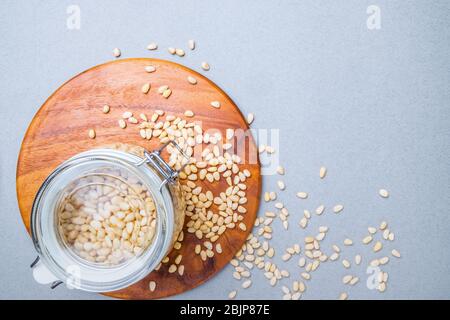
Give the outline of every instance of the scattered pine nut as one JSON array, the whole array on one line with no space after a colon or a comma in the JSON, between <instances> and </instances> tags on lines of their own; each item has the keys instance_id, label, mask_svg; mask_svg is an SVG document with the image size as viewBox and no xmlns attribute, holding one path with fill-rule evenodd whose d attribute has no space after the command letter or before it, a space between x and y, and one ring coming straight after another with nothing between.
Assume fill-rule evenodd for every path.
<instances>
[{"instance_id":1,"label":"scattered pine nut","mask_svg":"<svg viewBox=\"0 0 450 320\"><path fill-rule=\"evenodd\" d=\"M360 265L362 260L362 259L361 255L357 254L359 255L356 255L354 259L355 260L355 264L357 265Z\"/></svg>"},{"instance_id":2,"label":"scattered pine nut","mask_svg":"<svg viewBox=\"0 0 450 320\"><path fill-rule=\"evenodd\" d=\"M147 65L149 66L145 66L144 69L147 73L152 73L156 71L156 67L155 67L151 65Z\"/></svg>"},{"instance_id":3,"label":"scattered pine nut","mask_svg":"<svg viewBox=\"0 0 450 320\"><path fill-rule=\"evenodd\" d=\"M172 47L169 47L168 50L169 53L173 55L176 53L176 49Z\"/></svg>"},{"instance_id":4,"label":"scattered pine nut","mask_svg":"<svg viewBox=\"0 0 450 320\"><path fill-rule=\"evenodd\" d=\"M105 114L109 113L110 109L109 105L104 105L102 109L102 112Z\"/></svg>"},{"instance_id":5,"label":"scattered pine nut","mask_svg":"<svg viewBox=\"0 0 450 320\"><path fill-rule=\"evenodd\" d=\"M379 260L377 259L375 259L371 261L370 264L370 265L375 267L378 266L379 266Z\"/></svg>"},{"instance_id":6,"label":"scattered pine nut","mask_svg":"<svg viewBox=\"0 0 450 320\"><path fill-rule=\"evenodd\" d=\"M149 284L149 288L151 292L154 292L156 288L156 282L154 281L150 281Z\"/></svg>"},{"instance_id":7,"label":"scattered pine nut","mask_svg":"<svg viewBox=\"0 0 450 320\"><path fill-rule=\"evenodd\" d=\"M209 71L210 69L210 65L206 62L202 62L201 64L201 68L206 71Z\"/></svg>"},{"instance_id":8,"label":"scattered pine nut","mask_svg":"<svg viewBox=\"0 0 450 320\"><path fill-rule=\"evenodd\" d=\"M381 242L379 241L377 241L374 246L373 249L374 252L377 252L381 250L383 246Z\"/></svg>"},{"instance_id":9,"label":"scattered pine nut","mask_svg":"<svg viewBox=\"0 0 450 320\"><path fill-rule=\"evenodd\" d=\"M182 49L177 48L175 51L176 55L180 57L183 57L185 55L185 51Z\"/></svg>"},{"instance_id":10,"label":"scattered pine nut","mask_svg":"<svg viewBox=\"0 0 450 320\"><path fill-rule=\"evenodd\" d=\"M117 58L121 56L121 52L119 48L114 48L113 51L114 58L115 57Z\"/></svg>"},{"instance_id":11,"label":"scattered pine nut","mask_svg":"<svg viewBox=\"0 0 450 320\"><path fill-rule=\"evenodd\" d=\"M283 261L287 261L291 258L291 254L287 253L283 255L282 258Z\"/></svg>"},{"instance_id":12,"label":"scattered pine nut","mask_svg":"<svg viewBox=\"0 0 450 320\"><path fill-rule=\"evenodd\" d=\"M184 265L180 265L178 268L178 274L181 276L183 276L184 272L184 267L185 269Z\"/></svg>"},{"instance_id":13,"label":"scattered pine nut","mask_svg":"<svg viewBox=\"0 0 450 320\"><path fill-rule=\"evenodd\" d=\"M129 111L127 111L123 113L122 116L123 119L127 119L133 116L133 113Z\"/></svg>"},{"instance_id":14,"label":"scattered pine nut","mask_svg":"<svg viewBox=\"0 0 450 320\"><path fill-rule=\"evenodd\" d=\"M339 254L336 252L335 252L331 254L329 259L332 261L334 261L338 259L339 258Z\"/></svg>"},{"instance_id":15,"label":"scattered pine nut","mask_svg":"<svg viewBox=\"0 0 450 320\"><path fill-rule=\"evenodd\" d=\"M388 263L389 261L389 257L385 256L386 257L383 257L379 259L379 263L380 265L384 265Z\"/></svg>"},{"instance_id":16,"label":"scattered pine nut","mask_svg":"<svg viewBox=\"0 0 450 320\"><path fill-rule=\"evenodd\" d=\"M132 123L133 124L137 124L138 122L138 120L134 117L130 117L129 119L128 117L128 122Z\"/></svg>"},{"instance_id":17,"label":"scattered pine nut","mask_svg":"<svg viewBox=\"0 0 450 320\"><path fill-rule=\"evenodd\" d=\"M333 207L333 212L337 214L338 213L339 213L343 210L344 206L340 204L336 205Z\"/></svg>"},{"instance_id":18,"label":"scattered pine nut","mask_svg":"<svg viewBox=\"0 0 450 320\"><path fill-rule=\"evenodd\" d=\"M174 264L170 265L170 266L168 270L169 273L175 273L177 269L177 266Z\"/></svg>"},{"instance_id":19,"label":"scattered pine nut","mask_svg":"<svg viewBox=\"0 0 450 320\"><path fill-rule=\"evenodd\" d=\"M304 267L306 264L306 259L303 257L301 257L298 262L299 267Z\"/></svg>"},{"instance_id":20,"label":"scattered pine nut","mask_svg":"<svg viewBox=\"0 0 450 320\"><path fill-rule=\"evenodd\" d=\"M304 192L298 192L296 195L297 197L301 199L305 199L308 198L308 193Z\"/></svg>"},{"instance_id":21,"label":"scattered pine nut","mask_svg":"<svg viewBox=\"0 0 450 320\"><path fill-rule=\"evenodd\" d=\"M187 79L190 84L195 85L197 84L197 82L196 78L192 77L193 76L188 76Z\"/></svg>"},{"instance_id":22,"label":"scattered pine nut","mask_svg":"<svg viewBox=\"0 0 450 320\"><path fill-rule=\"evenodd\" d=\"M232 291L228 294L228 298L230 299L234 299L236 297L237 293L237 291L235 290L233 291Z\"/></svg>"},{"instance_id":23,"label":"scattered pine nut","mask_svg":"<svg viewBox=\"0 0 450 320\"><path fill-rule=\"evenodd\" d=\"M193 117L194 116L194 112L190 110L186 110L184 113L185 116L189 117Z\"/></svg>"},{"instance_id":24,"label":"scattered pine nut","mask_svg":"<svg viewBox=\"0 0 450 320\"><path fill-rule=\"evenodd\" d=\"M119 119L118 122L120 128L125 129L127 125L125 121L123 119Z\"/></svg>"},{"instance_id":25,"label":"scattered pine nut","mask_svg":"<svg viewBox=\"0 0 450 320\"><path fill-rule=\"evenodd\" d=\"M339 296L339 300L347 300L348 298L348 294L344 292L342 292Z\"/></svg>"},{"instance_id":26,"label":"scattered pine nut","mask_svg":"<svg viewBox=\"0 0 450 320\"><path fill-rule=\"evenodd\" d=\"M322 166L319 171L319 177L322 179L324 179L327 173L327 171L326 167L324 167Z\"/></svg>"},{"instance_id":27,"label":"scattered pine nut","mask_svg":"<svg viewBox=\"0 0 450 320\"><path fill-rule=\"evenodd\" d=\"M242 283L242 288L246 289L250 287L252 283L252 282L251 280L247 280Z\"/></svg>"},{"instance_id":28,"label":"scattered pine nut","mask_svg":"<svg viewBox=\"0 0 450 320\"><path fill-rule=\"evenodd\" d=\"M311 218L311 214L309 210L305 209L303 212L304 214L304 218L309 219Z\"/></svg>"},{"instance_id":29,"label":"scattered pine nut","mask_svg":"<svg viewBox=\"0 0 450 320\"><path fill-rule=\"evenodd\" d=\"M213 101L209 104L213 107L216 108L220 108L221 106L220 102L218 101Z\"/></svg>"},{"instance_id":30,"label":"scattered pine nut","mask_svg":"<svg viewBox=\"0 0 450 320\"><path fill-rule=\"evenodd\" d=\"M285 171L284 167L280 166L278 166L276 170L276 172L280 175L284 175L285 173Z\"/></svg>"},{"instance_id":31,"label":"scattered pine nut","mask_svg":"<svg viewBox=\"0 0 450 320\"><path fill-rule=\"evenodd\" d=\"M247 123L250 125L254 120L254 115L253 113L249 113L247 116Z\"/></svg>"},{"instance_id":32,"label":"scattered pine nut","mask_svg":"<svg viewBox=\"0 0 450 320\"><path fill-rule=\"evenodd\" d=\"M277 182L277 184L279 189L283 191L286 188L284 182L280 180Z\"/></svg>"},{"instance_id":33,"label":"scattered pine nut","mask_svg":"<svg viewBox=\"0 0 450 320\"><path fill-rule=\"evenodd\" d=\"M300 227L304 229L305 229L308 223L308 219L304 217L304 218L301 219L299 223Z\"/></svg>"},{"instance_id":34,"label":"scattered pine nut","mask_svg":"<svg viewBox=\"0 0 450 320\"><path fill-rule=\"evenodd\" d=\"M320 206L316 208L315 212L317 215L321 215L324 211L325 210L325 206L324 205L320 205Z\"/></svg>"},{"instance_id":35,"label":"scattered pine nut","mask_svg":"<svg viewBox=\"0 0 450 320\"><path fill-rule=\"evenodd\" d=\"M344 240L344 245L349 246L353 245L353 241L351 239L347 238Z\"/></svg>"},{"instance_id":36,"label":"scattered pine nut","mask_svg":"<svg viewBox=\"0 0 450 320\"><path fill-rule=\"evenodd\" d=\"M150 43L147 47L148 50L157 50L158 47L157 43L151 42L153 43Z\"/></svg>"},{"instance_id":37,"label":"scattered pine nut","mask_svg":"<svg viewBox=\"0 0 450 320\"><path fill-rule=\"evenodd\" d=\"M193 40L189 40L188 43L188 47L190 50L194 50L195 48L195 41Z\"/></svg>"},{"instance_id":38,"label":"scattered pine nut","mask_svg":"<svg viewBox=\"0 0 450 320\"><path fill-rule=\"evenodd\" d=\"M142 87L141 89L142 93L147 94L149 91L151 86L150 83L145 83Z\"/></svg>"},{"instance_id":39,"label":"scattered pine nut","mask_svg":"<svg viewBox=\"0 0 450 320\"><path fill-rule=\"evenodd\" d=\"M90 129L88 132L88 135L90 139L95 139L96 135L96 133L94 129Z\"/></svg>"},{"instance_id":40,"label":"scattered pine nut","mask_svg":"<svg viewBox=\"0 0 450 320\"><path fill-rule=\"evenodd\" d=\"M292 293L291 300L299 300L301 297L302 293L301 292L297 292L293 294Z\"/></svg>"},{"instance_id":41,"label":"scattered pine nut","mask_svg":"<svg viewBox=\"0 0 450 320\"><path fill-rule=\"evenodd\" d=\"M367 244L371 242L373 239L374 238L370 235L369 235L362 239L363 244Z\"/></svg>"},{"instance_id":42,"label":"scattered pine nut","mask_svg":"<svg viewBox=\"0 0 450 320\"><path fill-rule=\"evenodd\" d=\"M165 90L166 91L168 88L169 90L169 86L165 85L163 85L158 88L158 92L159 94L163 94Z\"/></svg>"},{"instance_id":43,"label":"scattered pine nut","mask_svg":"<svg viewBox=\"0 0 450 320\"><path fill-rule=\"evenodd\" d=\"M163 97L167 99L169 98L172 93L171 89L166 89L162 94Z\"/></svg>"},{"instance_id":44,"label":"scattered pine nut","mask_svg":"<svg viewBox=\"0 0 450 320\"><path fill-rule=\"evenodd\" d=\"M349 284L352 286L356 284L359 280L359 278L357 277L353 277L350 282Z\"/></svg>"},{"instance_id":45,"label":"scattered pine nut","mask_svg":"<svg viewBox=\"0 0 450 320\"><path fill-rule=\"evenodd\" d=\"M350 283L351 279L352 281L353 276L351 275L345 275L342 279L343 284L347 284Z\"/></svg>"},{"instance_id":46,"label":"scattered pine nut","mask_svg":"<svg viewBox=\"0 0 450 320\"><path fill-rule=\"evenodd\" d=\"M301 277L305 279L305 280L309 280L311 279L311 275L310 274L306 272L302 272L301 275Z\"/></svg>"},{"instance_id":47,"label":"scattered pine nut","mask_svg":"<svg viewBox=\"0 0 450 320\"><path fill-rule=\"evenodd\" d=\"M400 252L395 249L394 248L391 252L392 256L399 258L401 257Z\"/></svg>"},{"instance_id":48,"label":"scattered pine nut","mask_svg":"<svg viewBox=\"0 0 450 320\"><path fill-rule=\"evenodd\" d=\"M182 259L182 255L180 253L175 259L174 261L176 265L179 265Z\"/></svg>"},{"instance_id":49,"label":"scattered pine nut","mask_svg":"<svg viewBox=\"0 0 450 320\"><path fill-rule=\"evenodd\" d=\"M385 189L380 189L379 191L379 195L384 198L388 198L389 196L389 192Z\"/></svg>"}]
</instances>

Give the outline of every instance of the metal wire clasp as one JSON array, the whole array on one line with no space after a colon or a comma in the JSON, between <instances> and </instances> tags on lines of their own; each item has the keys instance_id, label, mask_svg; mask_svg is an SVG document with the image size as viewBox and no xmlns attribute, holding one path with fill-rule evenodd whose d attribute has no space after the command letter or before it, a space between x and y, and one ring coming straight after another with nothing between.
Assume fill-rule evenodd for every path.
<instances>
[{"instance_id":1,"label":"metal wire clasp","mask_svg":"<svg viewBox=\"0 0 450 320\"><path fill-rule=\"evenodd\" d=\"M164 179L160 186L160 190L168 183L174 182L177 178L179 174L185 167L189 163L190 157L186 155L182 148L173 140L171 140L166 143L160 148L151 152L144 150L144 158L142 162L138 163L139 166L145 163L149 163L153 165L164 178ZM177 148L180 153L186 160L179 170L175 170L170 167L167 162L164 161L161 156L161 152L170 144Z\"/></svg>"}]
</instances>

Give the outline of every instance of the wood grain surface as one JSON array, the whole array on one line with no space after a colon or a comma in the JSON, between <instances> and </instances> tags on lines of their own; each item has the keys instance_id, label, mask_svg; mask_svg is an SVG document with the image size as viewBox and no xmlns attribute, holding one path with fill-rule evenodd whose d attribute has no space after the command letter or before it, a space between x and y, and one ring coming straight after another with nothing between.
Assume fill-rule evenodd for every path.
<instances>
[{"instance_id":1,"label":"wood grain surface","mask_svg":"<svg viewBox=\"0 0 450 320\"><path fill-rule=\"evenodd\" d=\"M163 60L144 58L132 58L112 61L92 68L76 76L64 84L52 94L39 110L32 121L23 140L17 167L17 196L23 221L29 232L31 207L38 189L46 177L61 163L77 153L108 144L120 142L137 145L151 150L159 146L158 139L145 140L140 137L137 126L129 124L126 129L119 128L118 121L124 111L131 111L135 114L144 113L150 117L157 108L183 118L184 110L192 110L195 114L194 121L201 121L204 130L215 128L219 129L224 137L226 128L241 129L248 129L246 122L238 108L225 92L204 76L179 64ZM166 297L189 290L205 282L225 266L244 243L251 228L244 232L237 228L227 230L218 241L223 248L223 252L204 262L194 252L195 245L201 242L186 232L182 248L178 251L170 254L171 260L181 252L185 271L183 276L168 273L168 265L164 265L137 283L123 290L107 293L108 296L125 299L149 299ZM247 163L241 166L250 170L253 175L247 181L248 188L247 193L248 203L244 221L247 226L251 226L257 214L261 189L261 181L259 159L254 163ZM257 148L254 141L250 136L247 149L237 150L239 156L257 155ZM173 94L167 100L157 93L157 88L162 85L169 85ZM226 188L226 183L222 180L211 187L215 195ZM143 94L140 89L145 82L152 83L149 94ZM148 73L143 70L146 65L152 65L158 68L156 72ZM152 293L148 286L150 280L157 281L157 289ZM96 139L89 139L87 131L93 127L96 131ZM197 85L188 84L187 78L190 74L198 80ZM210 101L221 101L221 108L217 109L210 107ZM109 114L102 114L102 108L106 103L112 108ZM211 188L210 184L202 184L203 187Z\"/></svg>"}]
</instances>

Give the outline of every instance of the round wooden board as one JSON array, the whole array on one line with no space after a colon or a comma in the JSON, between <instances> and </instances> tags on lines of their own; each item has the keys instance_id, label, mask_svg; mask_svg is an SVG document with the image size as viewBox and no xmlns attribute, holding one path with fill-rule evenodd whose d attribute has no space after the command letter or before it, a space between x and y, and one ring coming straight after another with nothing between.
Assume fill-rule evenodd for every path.
<instances>
[{"instance_id":1,"label":"round wooden board","mask_svg":"<svg viewBox=\"0 0 450 320\"><path fill-rule=\"evenodd\" d=\"M186 67L169 61L146 58L132 58L112 61L92 68L76 76L64 84L50 96L34 117L23 140L18 162L16 184L19 206L26 229L30 230L30 213L35 194L46 177L62 162L76 154L97 147L118 142L133 144L152 150L160 145L157 139L147 140L140 138L137 126L130 124L125 130L119 128L118 121L124 111L131 111L135 114L144 113L150 117L156 109L184 118L184 110L191 110L196 114L192 121L201 121L204 130L215 128L219 129L224 137L227 128L248 130L248 125L238 108L225 92L204 76ZM168 265L164 265L139 282L123 290L107 293L108 296L125 299L151 299L165 297L181 293L202 284L225 266L242 246L251 229L244 232L237 228L228 230L218 239L224 252L204 262L194 252L195 245L201 242L194 236L186 232L182 247L179 251L170 253L169 257L173 260L176 255L182 254L185 271L183 276L168 273ZM239 156L256 155L257 162L252 164L247 162L241 166L250 170L252 175L247 181L247 211L243 221L248 226L252 226L257 214L261 189L260 167L254 140L250 136L246 150L237 151ZM168 84L172 90L172 94L167 100L157 93L157 87ZM222 180L212 187L215 195L218 190L226 190L226 182ZM149 94L143 94L140 89L145 82L152 83ZM156 72L148 73L143 70L146 65L152 65L158 68ZM152 293L148 286L150 280L157 281L157 289ZM95 139L88 139L89 128L95 128L97 135ZM190 74L198 80L197 86L189 84L187 78ZM221 106L218 110L210 106L210 101L221 101ZM103 114L101 110L106 103L112 108L109 114Z\"/></svg>"}]
</instances>

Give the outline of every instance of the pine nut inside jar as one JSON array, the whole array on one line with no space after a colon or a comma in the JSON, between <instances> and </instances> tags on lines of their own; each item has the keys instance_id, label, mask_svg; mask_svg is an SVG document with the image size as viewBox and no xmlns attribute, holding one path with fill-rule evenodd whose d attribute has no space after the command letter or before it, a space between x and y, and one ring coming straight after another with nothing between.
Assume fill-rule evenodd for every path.
<instances>
[{"instance_id":1,"label":"pine nut inside jar","mask_svg":"<svg viewBox=\"0 0 450 320\"><path fill-rule=\"evenodd\" d=\"M100 168L86 174L70 184L64 192L58 210L58 222L60 234L64 242L77 255L87 261L112 265L117 265L141 254L151 243L155 234L156 220L156 208L150 193L138 178L122 170L113 170L109 168Z\"/></svg>"}]
</instances>

